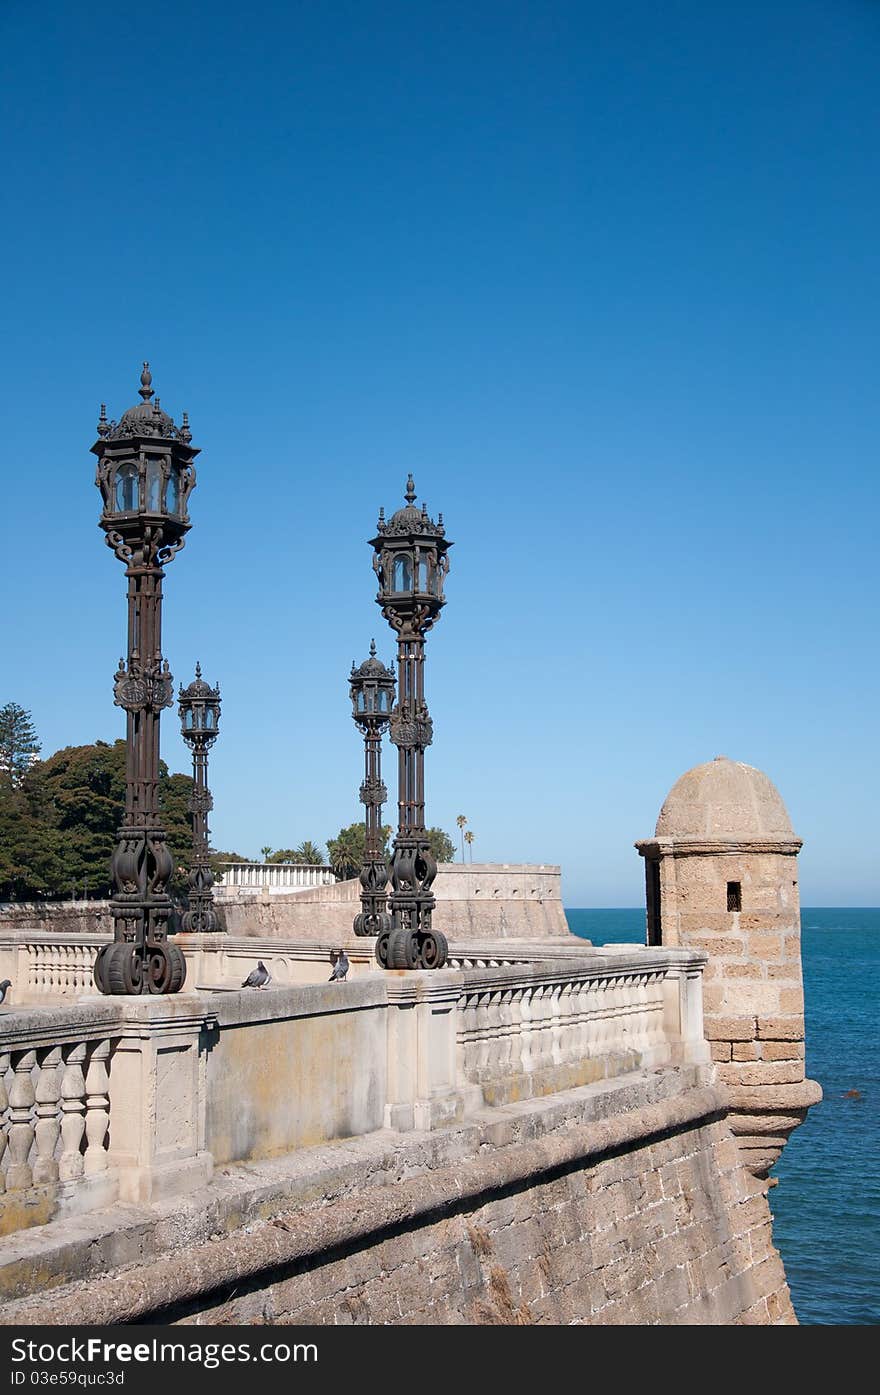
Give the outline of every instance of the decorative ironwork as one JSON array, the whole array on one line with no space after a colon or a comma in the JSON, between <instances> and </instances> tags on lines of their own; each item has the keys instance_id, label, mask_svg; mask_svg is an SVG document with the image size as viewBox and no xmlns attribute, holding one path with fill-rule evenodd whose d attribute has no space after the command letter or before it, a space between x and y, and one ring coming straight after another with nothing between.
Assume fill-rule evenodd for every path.
<instances>
[{"instance_id":1,"label":"decorative ironwork","mask_svg":"<svg viewBox=\"0 0 880 1395\"><path fill-rule=\"evenodd\" d=\"M125 563L128 582L128 655L114 676L114 701L126 711L126 806L111 864L114 940L99 951L93 971L97 988L104 994L174 993L182 988L187 970L181 948L167 940L172 904L168 889L174 867L158 807L160 712L173 701L172 676L161 654L162 569L180 549L190 526L186 503L197 479L192 462L199 451L192 446L188 426L178 429L154 396L149 365L144 362L139 392L142 402L124 413L118 424L109 420L102 404L96 444L91 448L98 460L96 480L104 504L99 523L114 554Z\"/></svg>"},{"instance_id":2,"label":"decorative ironwork","mask_svg":"<svg viewBox=\"0 0 880 1395\"><path fill-rule=\"evenodd\" d=\"M212 888L215 879L210 865L208 815L214 805L207 782L208 752L217 739L220 715L220 696L219 685L212 688L202 679L200 664L196 663L195 680L185 689L181 686L179 693L179 712L183 738L192 751L194 788L188 806L193 815L193 844L192 863L188 876L188 908L182 918L182 930L189 932L212 933L221 929L214 905Z\"/></svg>"},{"instance_id":3,"label":"decorative ironwork","mask_svg":"<svg viewBox=\"0 0 880 1395\"><path fill-rule=\"evenodd\" d=\"M398 827L391 860L391 928L378 934L375 957L383 968L439 968L447 961L448 945L442 932L431 927L436 902L431 889L438 869L425 830L424 753L433 740L433 725L424 697L425 634L433 627L445 602L443 586L449 567L447 553L452 544L446 539L442 513L434 523L424 503L417 508L414 479L408 475L404 506L386 520L381 509L375 537L371 540L374 570L380 587L376 600L398 639L398 702L389 717L390 738L398 751Z\"/></svg>"},{"instance_id":4,"label":"decorative ironwork","mask_svg":"<svg viewBox=\"0 0 880 1395\"><path fill-rule=\"evenodd\" d=\"M379 779L371 779L362 781L359 793L360 801L366 805L377 805L381 807L387 800L388 793L387 788L383 781Z\"/></svg>"},{"instance_id":5,"label":"decorative ironwork","mask_svg":"<svg viewBox=\"0 0 880 1395\"><path fill-rule=\"evenodd\" d=\"M132 712L149 706L158 711L171 706L173 702L173 680L165 660L162 665L148 670L143 669L132 659L126 668L124 660L120 658L120 665L114 679L114 704Z\"/></svg>"},{"instance_id":6,"label":"decorative ironwork","mask_svg":"<svg viewBox=\"0 0 880 1395\"><path fill-rule=\"evenodd\" d=\"M371 641L370 656L357 669L353 663L349 679L353 720L364 735L365 751L365 777L360 787L360 798L365 806L365 845L364 862L359 875L361 886L361 910L354 919L353 928L357 936L377 936L391 932L392 923L387 908L386 891L388 871L382 834L381 811L387 797L387 789L381 778L381 736L387 728L394 700L395 682L394 672L377 659L375 641Z\"/></svg>"}]
</instances>

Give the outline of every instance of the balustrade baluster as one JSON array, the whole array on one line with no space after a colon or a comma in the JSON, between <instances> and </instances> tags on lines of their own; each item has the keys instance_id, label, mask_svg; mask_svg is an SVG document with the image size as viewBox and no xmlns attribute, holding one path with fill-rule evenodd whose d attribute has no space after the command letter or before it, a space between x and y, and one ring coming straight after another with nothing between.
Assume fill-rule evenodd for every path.
<instances>
[{"instance_id":1,"label":"balustrade baluster","mask_svg":"<svg viewBox=\"0 0 880 1395\"><path fill-rule=\"evenodd\" d=\"M55 1157L55 1150L60 1132L59 1112L61 1047L53 1047L46 1052L41 1063L35 1093L36 1111L35 1136L37 1156L33 1168L33 1180L35 1184L52 1182L58 1179L59 1169Z\"/></svg>"},{"instance_id":2,"label":"balustrade baluster","mask_svg":"<svg viewBox=\"0 0 880 1395\"><path fill-rule=\"evenodd\" d=\"M9 1104L9 1100L6 1085L6 1077L11 1059L8 1053L0 1053L0 1194L6 1190L5 1176L2 1170L2 1162L7 1146L7 1137L8 1123L5 1116Z\"/></svg>"},{"instance_id":3,"label":"balustrade baluster","mask_svg":"<svg viewBox=\"0 0 880 1395\"><path fill-rule=\"evenodd\" d=\"M520 1048L519 1056L520 1066L523 1072L528 1073L534 1068L533 1053L532 1011L533 987L525 984L515 995L514 1002L519 1008Z\"/></svg>"},{"instance_id":4,"label":"balustrade baluster","mask_svg":"<svg viewBox=\"0 0 880 1395\"><path fill-rule=\"evenodd\" d=\"M86 1090L86 1127L87 1147L84 1162L85 1175L91 1175L105 1170L108 1165L107 1154L104 1145L109 1126L109 1081L106 1064L109 1054L110 1041L95 1043L91 1051L85 1078Z\"/></svg>"},{"instance_id":5,"label":"balustrade baluster","mask_svg":"<svg viewBox=\"0 0 880 1395\"><path fill-rule=\"evenodd\" d=\"M35 1093L31 1073L36 1061L36 1052L32 1050L21 1053L14 1064L15 1075L9 1097L10 1112L8 1146L11 1160L6 1177L7 1185L10 1190L26 1189L32 1185L32 1174L29 1158L34 1138L34 1124L32 1112L35 1101Z\"/></svg>"},{"instance_id":6,"label":"balustrade baluster","mask_svg":"<svg viewBox=\"0 0 880 1395\"><path fill-rule=\"evenodd\" d=\"M84 1163L81 1151L81 1143L85 1128L85 1082L82 1067L86 1051L85 1043L78 1043L67 1050L67 1062L61 1083L61 1100L62 1120L61 1124L62 1154L59 1164L59 1176L61 1180L75 1180L83 1175Z\"/></svg>"},{"instance_id":7,"label":"balustrade baluster","mask_svg":"<svg viewBox=\"0 0 880 1395\"><path fill-rule=\"evenodd\" d=\"M497 1079L501 1073L501 1014L500 1010L501 998L500 992L494 990L487 998L486 1026L487 1034L487 1061L486 1065L488 1078Z\"/></svg>"}]
</instances>

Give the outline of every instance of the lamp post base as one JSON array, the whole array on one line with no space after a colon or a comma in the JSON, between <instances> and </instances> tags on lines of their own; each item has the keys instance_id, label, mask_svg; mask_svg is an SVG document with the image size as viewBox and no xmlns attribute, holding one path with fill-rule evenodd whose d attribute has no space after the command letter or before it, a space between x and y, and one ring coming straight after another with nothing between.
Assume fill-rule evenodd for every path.
<instances>
[{"instance_id":1,"label":"lamp post base","mask_svg":"<svg viewBox=\"0 0 880 1395\"><path fill-rule=\"evenodd\" d=\"M439 969L446 964L448 957L448 943L444 934L436 930L415 931L402 928L381 931L377 939L375 955L378 964L385 969Z\"/></svg>"},{"instance_id":2,"label":"lamp post base","mask_svg":"<svg viewBox=\"0 0 880 1395\"><path fill-rule=\"evenodd\" d=\"M139 944L129 941L118 940L101 947L92 972L98 991L106 995L170 994L180 991L186 978L186 959L179 947L163 940Z\"/></svg>"}]
</instances>

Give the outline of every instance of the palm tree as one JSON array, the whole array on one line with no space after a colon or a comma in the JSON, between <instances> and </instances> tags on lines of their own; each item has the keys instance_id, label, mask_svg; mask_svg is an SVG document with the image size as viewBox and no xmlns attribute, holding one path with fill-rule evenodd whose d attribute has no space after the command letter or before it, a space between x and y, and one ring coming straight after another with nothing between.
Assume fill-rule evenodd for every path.
<instances>
[{"instance_id":1,"label":"palm tree","mask_svg":"<svg viewBox=\"0 0 880 1395\"><path fill-rule=\"evenodd\" d=\"M271 846L267 845L261 848L261 853L263 857L264 862L268 860L270 853L271 855L272 850Z\"/></svg>"},{"instance_id":2,"label":"palm tree","mask_svg":"<svg viewBox=\"0 0 880 1395\"><path fill-rule=\"evenodd\" d=\"M464 836L463 832L464 828L467 823L467 818L462 814L458 814L456 821L462 836L462 845L461 849L462 853L462 860L464 863Z\"/></svg>"},{"instance_id":3,"label":"palm tree","mask_svg":"<svg viewBox=\"0 0 880 1395\"><path fill-rule=\"evenodd\" d=\"M472 846L474 839L474 834L470 829L463 835L465 843L467 842L470 852L470 861L472 864L473 858L473 853Z\"/></svg>"},{"instance_id":4,"label":"palm tree","mask_svg":"<svg viewBox=\"0 0 880 1395\"><path fill-rule=\"evenodd\" d=\"M363 864L365 852L365 825L361 823L341 829L337 838L328 840L327 845L329 863L338 880L346 880L357 876Z\"/></svg>"},{"instance_id":5,"label":"palm tree","mask_svg":"<svg viewBox=\"0 0 880 1395\"><path fill-rule=\"evenodd\" d=\"M302 863L312 865L323 865L325 860L323 849L307 838L294 851L296 860Z\"/></svg>"}]
</instances>

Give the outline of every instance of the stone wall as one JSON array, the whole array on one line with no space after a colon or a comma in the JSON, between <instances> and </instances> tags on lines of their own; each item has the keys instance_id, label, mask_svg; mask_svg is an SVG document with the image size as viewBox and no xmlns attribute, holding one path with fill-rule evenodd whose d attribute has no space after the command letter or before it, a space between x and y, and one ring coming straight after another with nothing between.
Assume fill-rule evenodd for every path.
<instances>
[{"instance_id":1,"label":"stone wall","mask_svg":"<svg viewBox=\"0 0 880 1395\"><path fill-rule=\"evenodd\" d=\"M3 1324L161 1322L243 1324L769 1324L796 1322L780 1259L773 1248L768 1200L745 1171L725 1120L724 1091L706 1084L703 1069L679 1069L634 1075L487 1112L473 1120L424 1134L382 1132L223 1172L193 1197L79 1219L75 1233L52 1225L9 1239L0 1255Z\"/></svg>"},{"instance_id":2,"label":"stone wall","mask_svg":"<svg viewBox=\"0 0 880 1395\"><path fill-rule=\"evenodd\" d=\"M387 1126L400 1131L438 1128L483 1108L668 1065L703 1065L710 1059L702 1033L700 983L705 956L688 951L629 948L624 955L585 950L561 960L462 970L372 972L351 982L255 989L222 986L164 996L81 997L78 1001L0 1009L0 1235L119 1201L151 1201L195 1190L210 1178L216 1165L253 1163L339 1138L369 1134Z\"/></svg>"},{"instance_id":3,"label":"stone wall","mask_svg":"<svg viewBox=\"0 0 880 1395\"><path fill-rule=\"evenodd\" d=\"M561 868L553 865L474 864L441 864L433 889L438 903L433 920L450 941L463 942L470 940L571 938L561 900ZM284 895L256 892L248 888L224 888L214 891L228 933L236 935L252 935L265 938L324 940L349 936L359 906L360 886L357 878L330 886L318 887Z\"/></svg>"},{"instance_id":4,"label":"stone wall","mask_svg":"<svg viewBox=\"0 0 880 1395\"><path fill-rule=\"evenodd\" d=\"M369 980L337 992L337 985L258 992L232 992L215 995L216 1029L206 1057L206 1146L216 1165L268 1157L331 1138L363 1134L382 1127L386 1102L387 987L378 972Z\"/></svg>"},{"instance_id":5,"label":"stone wall","mask_svg":"<svg viewBox=\"0 0 880 1395\"><path fill-rule=\"evenodd\" d=\"M5 930L34 929L53 934L77 933L82 934L112 934L113 926L109 909L110 901L68 901L64 902L10 902L0 903L0 932Z\"/></svg>"},{"instance_id":6,"label":"stone wall","mask_svg":"<svg viewBox=\"0 0 880 1395\"><path fill-rule=\"evenodd\" d=\"M549 938L571 939L561 900L561 867L541 864L452 864L440 864L434 888L438 904L434 919L450 941L505 939L541 940ZM360 884L356 878L331 885L279 890L215 886L214 896L224 927L231 935L343 943L351 936L353 919L359 908ZM51 932L113 932L108 901L74 902L0 903L0 931L25 928Z\"/></svg>"}]
</instances>

